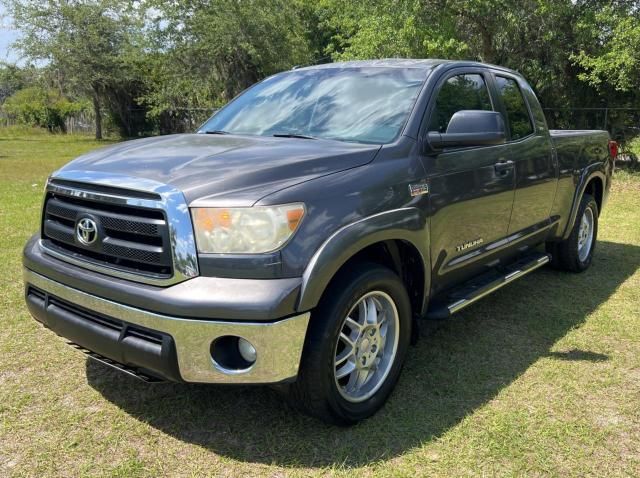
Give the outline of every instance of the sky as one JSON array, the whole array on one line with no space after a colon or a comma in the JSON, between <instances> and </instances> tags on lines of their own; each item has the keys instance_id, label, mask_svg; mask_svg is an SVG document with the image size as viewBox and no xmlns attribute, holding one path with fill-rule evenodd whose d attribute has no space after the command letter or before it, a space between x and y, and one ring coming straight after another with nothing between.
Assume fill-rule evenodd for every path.
<instances>
[{"instance_id":1,"label":"sky","mask_svg":"<svg viewBox=\"0 0 640 478\"><path fill-rule=\"evenodd\" d=\"M17 52L10 50L10 44L18 38L18 32L11 27L12 23L11 18L7 16L3 6L0 4L0 61L3 61L11 63L17 62L19 59Z\"/></svg>"}]
</instances>

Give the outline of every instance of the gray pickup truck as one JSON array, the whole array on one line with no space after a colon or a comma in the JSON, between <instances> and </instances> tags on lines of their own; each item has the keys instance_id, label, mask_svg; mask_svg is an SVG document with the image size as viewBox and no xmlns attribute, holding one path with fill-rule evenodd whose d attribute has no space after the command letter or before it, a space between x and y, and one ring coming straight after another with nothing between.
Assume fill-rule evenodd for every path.
<instances>
[{"instance_id":1,"label":"gray pickup truck","mask_svg":"<svg viewBox=\"0 0 640 478\"><path fill-rule=\"evenodd\" d=\"M54 173L47 180L40 231L24 248L25 299L33 317L92 358L148 381L242 384L276 384L303 410L330 423L349 424L370 416L383 405L397 381L420 319L444 319L505 285L549 263L567 271L583 272L592 262L600 213L608 197L617 146L604 131L550 131L533 90L518 73L501 67L472 62L432 60L380 60L311 66L277 74L251 87L208 120L197 133L132 140L85 154Z\"/></svg>"}]
</instances>

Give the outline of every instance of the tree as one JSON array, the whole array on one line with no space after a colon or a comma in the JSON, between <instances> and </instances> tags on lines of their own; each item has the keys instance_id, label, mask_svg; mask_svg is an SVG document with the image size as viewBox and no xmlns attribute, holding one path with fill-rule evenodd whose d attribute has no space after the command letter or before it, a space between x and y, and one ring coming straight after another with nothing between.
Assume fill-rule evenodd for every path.
<instances>
[{"instance_id":1,"label":"tree","mask_svg":"<svg viewBox=\"0 0 640 478\"><path fill-rule=\"evenodd\" d=\"M25 71L15 65L8 64L0 61L0 105L4 102L6 98L12 95L17 91L26 86L27 82L27 75Z\"/></svg>"},{"instance_id":2,"label":"tree","mask_svg":"<svg viewBox=\"0 0 640 478\"><path fill-rule=\"evenodd\" d=\"M317 15L325 29L335 30L325 48L325 52L337 60L394 57L417 58L463 58L469 55L468 46L463 40L457 38L453 30L454 24L450 15L446 15L427 1L411 0L375 0L371 1L323 0L319 2Z\"/></svg>"},{"instance_id":3,"label":"tree","mask_svg":"<svg viewBox=\"0 0 640 478\"><path fill-rule=\"evenodd\" d=\"M520 71L532 85L544 105L558 108L549 118L558 126L569 126L577 120L563 110L575 106L638 105L640 85L640 10L637 3L626 0L173 0L169 2L162 0L0 0L5 3L23 34L18 46L32 60L45 60L47 73L66 96L91 98L97 121L96 135L101 136L101 111L106 111L127 137L146 130L145 113L163 133L184 129L186 117L193 123L192 109L200 109L203 117L263 77L299 65L337 60L392 57L469 59L499 64ZM17 86L9 86L12 73L0 67L0 87L11 93ZM603 126L583 119L584 126Z\"/></svg>"},{"instance_id":4,"label":"tree","mask_svg":"<svg viewBox=\"0 0 640 478\"><path fill-rule=\"evenodd\" d=\"M368 1L322 0L318 3L316 15L327 29L333 28L334 32L326 43L325 51L337 60L384 57L444 58L477 60L502 65L519 71L527 77L544 104L560 107L579 105L600 106L600 97L591 84L579 75L585 71L570 56L577 53L582 35L580 25L592 25L593 30L599 30L593 19L593 12L612 2L608 0L374 0ZM620 0L620 4L631 3Z\"/></svg>"},{"instance_id":5,"label":"tree","mask_svg":"<svg viewBox=\"0 0 640 478\"><path fill-rule=\"evenodd\" d=\"M579 26L583 34L582 44L579 52L573 56L574 61L583 68L580 78L597 88L610 87L621 92L628 92L640 89L640 9L629 2L608 4L587 21L583 21Z\"/></svg>"},{"instance_id":6,"label":"tree","mask_svg":"<svg viewBox=\"0 0 640 478\"><path fill-rule=\"evenodd\" d=\"M607 115L607 127L624 148L639 134L637 126L640 119L640 113L637 109L640 104L640 12L637 2L628 2L620 0L605 3L591 10L589 16L585 16L577 26L579 32L577 50L571 57L579 71L578 78L596 90L603 106L629 107L629 110L614 110Z\"/></svg>"},{"instance_id":7,"label":"tree","mask_svg":"<svg viewBox=\"0 0 640 478\"><path fill-rule=\"evenodd\" d=\"M2 108L6 114L16 119L19 123L46 128L50 131L65 131L65 121L67 117L84 109L85 105L76 102L72 102L60 94L59 90L32 86L17 91L5 101Z\"/></svg>"},{"instance_id":8,"label":"tree","mask_svg":"<svg viewBox=\"0 0 640 478\"><path fill-rule=\"evenodd\" d=\"M56 70L61 89L68 90L91 98L96 120L96 139L102 139L102 108L105 104L120 122L120 126L127 132L127 108L132 102L131 92L136 90L138 81L131 60L135 55L134 39L141 26L128 2L116 0L4 0L22 34L16 45L31 59L49 62L51 70Z\"/></svg>"},{"instance_id":9,"label":"tree","mask_svg":"<svg viewBox=\"0 0 640 478\"><path fill-rule=\"evenodd\" d=\"M144 100L154 114L159 115L167 111L174 111L184 108L204 108L221 105L255 82L276 72L288 69L297 64L310 63L311 57L297 4L284 0L218 0L214 2L181 0L173 2L158 1L155 5L156 14L148 31L148 49L152 52L148 57L146 75L150 83Z\"/></svg>"}]
</instances>

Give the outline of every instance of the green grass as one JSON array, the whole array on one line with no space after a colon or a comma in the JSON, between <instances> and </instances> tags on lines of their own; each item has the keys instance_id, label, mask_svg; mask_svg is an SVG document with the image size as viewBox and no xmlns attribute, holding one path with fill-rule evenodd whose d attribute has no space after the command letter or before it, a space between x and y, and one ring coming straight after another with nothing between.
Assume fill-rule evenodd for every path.
<instances>
[{"instance_id":1,"label":"green grass","mask_svg":"<svg viewBox=\"0 0 640 478\"><path fill-rule=\"evenodd\" d=\"M422 329L420 343L412 348L398 388L380 414L349 430L330 427L292 411L276 393L267 388L143 384L87 360L32 320L23 305L20 248L37 227L43 183L49 173L75 155L104 144L83 138L0 130L0 260L5 266L0 292L0 476L280 476L464 476L469 475L640 476L640 204L640 173L619 172L608 204L601 218L599 240L592 268L584 274L574 275L543 269L490 296L450 321Z\"/></svg>"}]
</instances>

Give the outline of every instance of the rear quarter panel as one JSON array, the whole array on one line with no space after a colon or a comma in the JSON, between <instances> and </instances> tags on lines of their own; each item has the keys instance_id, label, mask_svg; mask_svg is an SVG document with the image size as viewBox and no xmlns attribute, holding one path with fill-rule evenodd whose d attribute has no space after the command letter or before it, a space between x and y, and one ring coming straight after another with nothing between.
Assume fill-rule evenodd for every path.
<instances>
[{"instance_id":1,"label":"rear quarter panel","mask_svg":"<svg viewBox=\"0 0 640 478\"><path fill-rule=\"evenodd\" d=\"M562 239L568 235L572 227L579 202L589 181L596 177L602 179L603 189L603 204L605 203L610 185L613 166L609 154L608 147L609 135L607 131L593 130L551 130L550 133L553 145L556 151L559 173L557 190L553 205L551 216L560 216L560 221L555 233L555 239Z\"/></svg>"}]
</instances>

